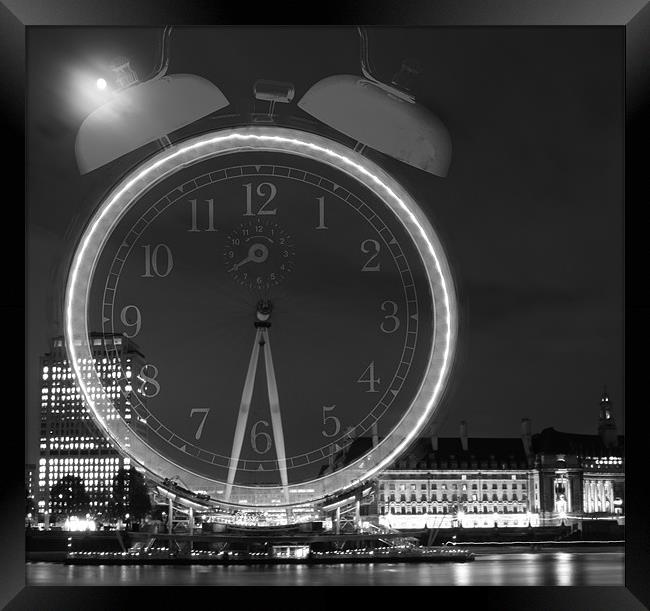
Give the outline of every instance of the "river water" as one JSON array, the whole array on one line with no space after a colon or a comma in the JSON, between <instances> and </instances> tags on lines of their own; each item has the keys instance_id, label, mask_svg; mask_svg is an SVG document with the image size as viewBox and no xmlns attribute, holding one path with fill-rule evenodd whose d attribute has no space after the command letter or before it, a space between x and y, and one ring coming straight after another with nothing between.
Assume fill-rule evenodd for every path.
<instances>
[{"instance_id":1,"label":"river water","mask_svg":"<svg viewBox=\"0 0 650 611\"><path fill-rule=\"evenodd\" d=\"M434 564L402 564L398 563L309 565L245 566L158 566L150 565L128 566L77 566L54 563L26 563L26 580L28 585L55 585L94 586L125 585L129 586L194 585L264 586L269 585L343 586L444 585L543 586L624 585L624 553L620 550L590 551L572 552L494 553L477 554L475 562Z\"/></svg>"}]
</instances>

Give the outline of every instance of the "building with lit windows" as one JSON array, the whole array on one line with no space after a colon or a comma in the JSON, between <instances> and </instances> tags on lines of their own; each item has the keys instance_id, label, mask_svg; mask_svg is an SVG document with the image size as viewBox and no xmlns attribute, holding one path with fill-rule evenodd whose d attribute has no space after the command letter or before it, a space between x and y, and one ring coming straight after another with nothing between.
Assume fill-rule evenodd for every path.
<instances>
[{"instance_id":1,"label":"building with lit windows","mask_svg":"<svg viewBox=\"0 0 650 611\"><path fill-rule=\"evenodd\" d=\"M485 527L536 526L540 525L539 500L539 476L525 442L530 440L528 421L524 421L525 434L523 438L468 438L466 422L461 423L459 438L420 438L407 455L378 476L376 485L378 521L381 525L396 529L470 527Z\"/></svg>"},{"instance_id":2,"label":"building with lit windows","mask_svg":"<svg viewBox=\"0 0 650 611\"><path fill-rule=\"evenodd\" d=\"M606 391L601 396L598 435L585 435L564 433L549 428L534 436L532 440L540 482L540 507L542 519L545 524L556 524L578 518L583 520L593 518L620 517L624 515L624 437L618 435L609 398Z\"/></svg>"},{"instance_id":3,"label":"building with lit windows","mask_svg":"<svg viewBox=\"0 0 650 611\"><path fill-rule=\"evenodd\" d=\"M56 506L56 499L51 498L50 491L62 477L71 475L81 478L90 500L90 510L92 514L102 513L109 502L115 476L120 468L130 466L130 460L121 456L109 443L90 416L75 378L75 373L69 362L63 337L52 339L51 350L41 358L41 410L37 502L40 522L49 523L49 515ZM101 374L103 388L96 391L109 395L112 400L112 407L105 417L131 419L130 380L133 371L139 371L144 358L139 349L130 339L118 334L91 333L93 360L79 363L82 372L95 367Z\"/></svg>"},{"instance_id":4,"label":"building with lit windows","mask_svg":"<svg viewBox=\"0 0 650 611\"><path fill-rule=\"evenodd\" d=\"M624 437L618 435L608 394L604 392L601 398L598 433L593 435L562 433L550 427L532 436L530 420L522 419L520 438L470 438L467 434L467 423L461 422L458 438L427 437L416 440L405 454L376 477L372 484L374 494L356 500L366 504L358 508L359 518L393 529L479 528L578 525L590 520L608 520L624 523ZM336 458L336 463L349 464L379 442L377 436L358 438ZM334 500L329 502L334 507L340 504Z\"/></svg>"},{"instance_id":5,"label":"building with lit windows","mask_svg":"<svg viewBox=\"0 0 650 611\"><path fill-rule=\"evenodd\" d=\"M36 464L25 464L25 485L26 497L29 499L34 499L35 485L34 479L35 479L36 468Z\"/></svg>"}]
</instances>

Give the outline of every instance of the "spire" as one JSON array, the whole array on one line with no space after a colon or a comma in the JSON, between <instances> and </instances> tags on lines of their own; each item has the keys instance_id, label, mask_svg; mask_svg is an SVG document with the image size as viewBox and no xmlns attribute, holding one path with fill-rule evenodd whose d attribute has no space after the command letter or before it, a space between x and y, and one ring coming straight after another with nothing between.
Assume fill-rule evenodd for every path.
<instances>
[{"instance_id":1,"label":"spire","mask_svg":"<svg viewBox=\"0 0 650 611\"><path fill-rule=\"evenodd\" d=\"M617 433L617 426L612 414L612 408L607 391L606 385L604 386L600 401L600 414L598 431L603 443L607 447L611 447L616 446L618 442Z\"/></svg>"},{"instance_id":2,"label":"spire","mask_svg":"<svg viewBox=\"0 0 650 611\"><path fill-rule=\"evenodd\" d=\"M606 385L603 386L603 392L601 396L600 405L600 420L608 420L612 418L610 401L608 396L607 391Z\"/></svg>"}]
</instances>

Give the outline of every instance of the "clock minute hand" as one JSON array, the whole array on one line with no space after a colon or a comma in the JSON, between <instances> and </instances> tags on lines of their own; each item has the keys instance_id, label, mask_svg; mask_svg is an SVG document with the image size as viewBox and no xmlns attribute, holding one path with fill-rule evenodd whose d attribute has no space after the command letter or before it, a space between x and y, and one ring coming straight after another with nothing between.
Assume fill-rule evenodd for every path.
<instances>
[{"instance_id":1,"label":"clock minute hand","mask_svg":"<svg viewBox=\"0 0 650 611\"><path fill-rule=\"evenodd\" d=\"M268 327L260 329L262 332L262 348L264 352L268 394L274 439L281 480L285 496L287 502L289 502L288 489L288 479L285 448L279 401L279 397L270 343L269 332Z\"/></svg>"},{"instance_id":2,"label":"clock minute hand","mask_svg":"<svg viewBox=\"0 0 650 611\"><path fill-rule=\"evenodd\" d=\"M263 329L258 328L256 334L241 399L239 412L233 442L229 466L227 482L225 494L225 502L230 499L233 484L237 469L247 422L248 415L252 398L261 342Z\"/></svg>"}]
</instances>

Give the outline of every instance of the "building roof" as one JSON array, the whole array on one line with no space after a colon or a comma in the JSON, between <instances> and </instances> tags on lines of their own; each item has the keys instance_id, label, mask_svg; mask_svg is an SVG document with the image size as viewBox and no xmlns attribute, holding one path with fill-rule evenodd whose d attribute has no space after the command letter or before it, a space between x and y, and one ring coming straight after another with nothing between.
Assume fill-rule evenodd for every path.
<instances>
[{"instance_id":1,"label":"building roof","mask_svg":"<svg viewBox=\"0 0 650 611\"><path fill-rule=\"evenodd\" d=\"M595 457L606 456L624 456L624 435L617 435L618 444L611 448L606 447L599 435L578 434L556 431L552 426L532 436L533 451L537 454L564 454L575 455L579 457L591 456Z\"/></svg>"},{"instance_id":2,"label":"building roof","mask_svg":"<svg viewBox=\"0 0 650 611\"><path fill-rule=\"evenodd\" d=\"M531 437L531 456L527 455L523 438L517 437L482 438L467 437L467 450L463 450L460 437L437 438L433 437L420 437L386 470L451 470L474 469L497 470L529 469L534 467L535 456L564 454L578 458L624 456L624 436L618 434L616 447L607 447L599 434L588 435L561 432L549 427ZM359 437L335 455L335 469L350 464L371 449L372 441L370 437ZM329 472L331 468L323 467L319 476Z\"/></svg>"},{"instance_id":3,"label":"building roof","mask_svg":"<svg viewBox=\"0 0 650 611\"><path fill-rule=\"evenodd\" d=\"M437 449L434 449L434 438L419 438L413 445L408 452L397 461L393 468L410 468L453 469L466 469L470 468L489 469L527 469L529 465L522 439L516 437L498 438L467 438L467 450L463 450L461 438L437 438Z\"/></svg>"},{"instance_id":4,"label":"building roof","mask_svg":"<svg viewBox=\"0 0 650 611\"><path fill-rule=\"evenodd\" d=\"M433 438L423 437L416 440L410 448L387 469L526 469L530 467L522 440L516 437L498 438L468 438L467 451L463 450L460 438L437 438L437 450L433 450ZM371 449L371 438L361 436L337 456L337 464L349 464Z\"/></svg>"}]
</instances>

